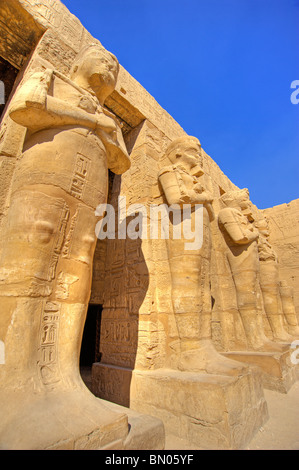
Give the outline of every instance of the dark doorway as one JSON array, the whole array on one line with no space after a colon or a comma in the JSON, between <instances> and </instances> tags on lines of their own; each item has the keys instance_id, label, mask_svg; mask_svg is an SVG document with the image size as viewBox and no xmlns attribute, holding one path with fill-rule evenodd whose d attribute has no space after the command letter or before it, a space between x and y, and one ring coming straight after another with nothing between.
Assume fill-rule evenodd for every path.
<instances>
[{"instance_id":1,"label":"dark doorway","mask_svg":"<svg viewBox=\"0 0 299 470\"><path fill-rule=\"evenodd\" d=\"M80 367L91 367L93 363L99 361L99 349L100 329L101 321L102 305L94 304L90 304L88 310L83 334L80 357Z\"/></svg>"},{"instance_id":2,"label":"dark doorway","mask_svg":"<svg viewBox=\"0 0 299 470\"><path fill-rule=\"evenodd\" d=\"M0 78L1 82L0 99L0 120L4 111L5 105L8 101L9 96L11 92L16 78L19 71L8 62L0 56Z\"/></svg>"}]
</instances>

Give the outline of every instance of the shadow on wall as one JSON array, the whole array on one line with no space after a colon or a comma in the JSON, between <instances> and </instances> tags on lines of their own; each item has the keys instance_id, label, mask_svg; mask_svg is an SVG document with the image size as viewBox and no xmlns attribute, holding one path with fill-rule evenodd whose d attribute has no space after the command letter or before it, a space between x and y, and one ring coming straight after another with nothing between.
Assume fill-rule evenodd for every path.
<instances>
[{"instance_id":1,"label":"shadow on wall","mask_svg":"<svg viewBox=\"0 0 299 470\"><path fill-rule=\"evenodd\" d=\"M87 343L83 339L81 352L83 367L84 355L95 358L92 367L92 392L97 396L124 406L130 406L130 388L132 373L135 365L138 343L138 334L139 310L145 298L149 284L149 272L142 251L142 241L139 237L133 238L118 239L117 222L115 239L98 240L98 244L106 243L103 255L106 261L100 260L102 268L101 278L103 282L94 288L98 289L100 285L103 290L101 294L103 301L102 312L99 306L91 306L87 317L86 328L88 328L89 316L93 339L86 333ZM121 185L116 184L111 196L108 200L115 208ZM130 216L122 221L127 230L133 227L135 216ZM140 229L137 223L135 229L137 234ZM84 344L88 344L86 352ZM93 293L94 298L99 293ZM89 358L86 365L90 364ZM116 219L118 214L116 209Z\"/></svg>"}]
</instances>

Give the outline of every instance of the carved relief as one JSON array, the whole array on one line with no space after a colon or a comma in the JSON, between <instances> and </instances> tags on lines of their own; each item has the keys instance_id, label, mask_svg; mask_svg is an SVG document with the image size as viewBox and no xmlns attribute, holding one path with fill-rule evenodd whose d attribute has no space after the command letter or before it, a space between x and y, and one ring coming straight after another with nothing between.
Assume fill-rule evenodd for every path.
<instances>
[{"instance_id":1,"label":"carved relief","mask_svg":"<svg viewBox=\"0 0 299 470\"><path fill-rule=\"evenodd\" d=\"M81 200L84 191L86 179L88 174L88 169L90 165L90 160L82 154L78 153L76 158L74 175L72 177L70 192L71 195Z\"/></svg>"},{"instance_id":2,"label":"carved relief","mask_svg":"<svg viewBox=\"0 0 299 470\"><path fill-rule=\"evenodd\" d=\"M58 225L57 235L53 249L49 271L49 279L54 279L56 272L56 267L61 253L65 238L66 228L70 213L69 209L65 203L64 209L63 207L62 213Z\"/></svg>"},{"instance_id":3,"label":"carved relief","mask_svg":"<svg viewBox=\"0 0 299 470\"><path fill-rule=\"evenodd\" d=\"M38 365L43 384L47 386L51 386L61 381L61 377L59 369L58 356L58 338L60 314L60 304L57 302L46 301L43 312L40 333L40 351Z\"/></svg>"}]
</instances>

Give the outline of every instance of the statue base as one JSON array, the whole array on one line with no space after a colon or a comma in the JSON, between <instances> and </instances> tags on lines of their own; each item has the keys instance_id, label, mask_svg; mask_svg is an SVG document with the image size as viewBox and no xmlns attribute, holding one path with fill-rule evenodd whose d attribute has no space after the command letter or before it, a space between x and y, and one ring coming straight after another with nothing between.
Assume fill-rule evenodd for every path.
<instances>
[{"instance_id":1,"label":"statue base","mask_svg":"<svg viewBox=\"0 0 299 470\"><path fill-rule=\"evenodd\" d=\"M26 397L23 393L10 391L10 397L0 395L7 403L11 402L11 406L5 407L0 414L0 450L126 450L139 449L143 450L154 449L160 450L165 448L165 435L163 423L158 419L135 412L97 398L88 392L88 399L82 400L81 392L72 390L68 392L50 392Z\"/></svg>"},{"instance_id":2,"label":"statue base","mask_svg":"<svg viewBox=\"0 0 299 470\"><path fill-rule=\"evenodd\" d=\"M151 371L132 370L100 363L94 363L93 368L93 389L94 393L107 399L110 391L109 400L117 400L120 395L122 379L124 384L129 384L129 400L131 409L159 418L163 421L166 432L186 440L202 449L241 449L250 441L258 430L268 420L268 413L259 370L250 370L242 376L234 377L186 372L167 369L162 369ZM98 387L99 383L105 383L107 388L103 391ZM128 386L123 390L128 394Z\"/></svg>"},{"instance_id":3,"label":"statue base","mask_svg":"<svg viewBox=\"0 0 299 470\"><path fill-rule=\"evenodd\" d=\"M299 367L292 364L290 360L290 352L286 351L281 353L275 352L238 351L229 352L221 353L228 358L259 367L262 375L262 381L264 388L282 393L287 393L295 382L299 379Z\"/></svg>"}]
</instances>

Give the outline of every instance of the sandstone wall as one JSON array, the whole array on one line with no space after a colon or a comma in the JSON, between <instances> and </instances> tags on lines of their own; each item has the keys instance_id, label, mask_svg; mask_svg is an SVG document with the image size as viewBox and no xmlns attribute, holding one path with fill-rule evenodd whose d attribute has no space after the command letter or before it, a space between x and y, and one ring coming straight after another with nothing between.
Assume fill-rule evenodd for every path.
<instances>
[{"instance_id":1,"label":"sandstone wall","mask_svg":"<svg viewBox=\"0 0 299 470\"><path fill-rule=\"evenodd\" d=\"M134 367L136 356L138 365L147 368L161 367L176 349L177 333L171 308L170 293L170 276L165 243L161 240L140 240L133 243L129 240L99 241L94 260L94 271L91 302L103 305L103 325L101 342L105 359L119 366ZM116 89L104 104L119 118L132 163L131 169L121 177L111 178L110 201L117 207L117 196L126 196L127 204L142 203L148 206L165 202L158 181L158 170L165 165L163 154L168 144L175 138L185 134L183 129L125 69L121 66ZM78 19L58 0L2 0L0 12L5 24L0 55L20 71L10 97L31 71L52 67L62 73L67 74L76 55L85 45L99 41L91 36ZM243 333L237 311L232 280L223 256L223 248L216 221L212 224L213 244L212 274L213 336L219 349L230 349L243 341ZM2 121L0 136L0 234L10 202L9 191L16 161L20 157L26 129L12 122L5 111ZM296 226L291 220L296 211L283 204L281 210L269 209L272 234L272 242L277 247L283 268L281 273L296 286L295 272L298 261L294 253ZM211 179L215 203L216 215L219 210L218 197L228 191L237 188L226 176L212 158L203 151L203 169ZM22 35L22 48L18 43ZM295 297L298 306L298 289ZM292 208L299 205L294 200ZM32 33L28 35L28 24ZM284 213L284 206L290 216ZM278 223L280 230L275 228Z\"/></svg>"},{"instance_id":2,"label":"sandstone wall","mask_svg":"<svg viewBox=\"0 0 299 470\"><path fill-rule=\"evenodd\" d=\"M269 221L270 231L270 239L271 243L275 249L279 258L280 272L281 280L287 281L289 285L293 287L294 291L294 299L297 315L299 315L299 198L290 202L269 208L262 211Z\"/></svg>"},{"instance_id":3,"label":"sandstone wall","mask_svg":"<svg viewBox=\"0 0 299 470\"><path fill-rule=\"evenodd\" d=\"M124 337L126 345L134 335L134 340L120 360L119 365L133 365L137 347L137 337L140 345L140 358L151 367L156 367L162 364L169 343L168 339L175 335L171 313L169 293L169 270L163 241L155 244L145 241L137 247L124 246L116 240L113 247L100 241L94 260L94 279L90 302L104 304L104 315L109 319L107 344L111 334L117 344ZM92 37L76 17L58 0L4 0L1 5L1 11L6 27L1 50L3 58L14 65L19 71L11 96L12 101L14 92L33 71L53 67L63 74L67 74L76 55L81 48L88 44L100 41ZM157 102L125 69L121 66L116 89L104 104L114 112L121 122L126 143L131 156L132 166L129 172L122 178L116 178L111 197L126 195L128 204L139 202L161 204L163 200L157 177L159 169L166 163L162 161L163 153L171 140L186 133L181 127ZM10 100L3 115L0 138L0 231L10 204L10 185L16 162L21 154L26 129L12 122L7 113ZM214 161L204 153L203 169L211 176L215 198L226 191L235 188L234 184L226 177ZM23 32L22 49L17 45ZM117 325L122 317L122 333ZM113 355L109 347L106 352ZM133 346L134 355L129 353ZM32 34L27 34L30 26ZM126 308L126 313L118 308ZM18 34L14 35L17 27ZM134 326L132 331L131 320ZM158 363L154 358L159 358Z\"/></svg>"}]
</instances>

